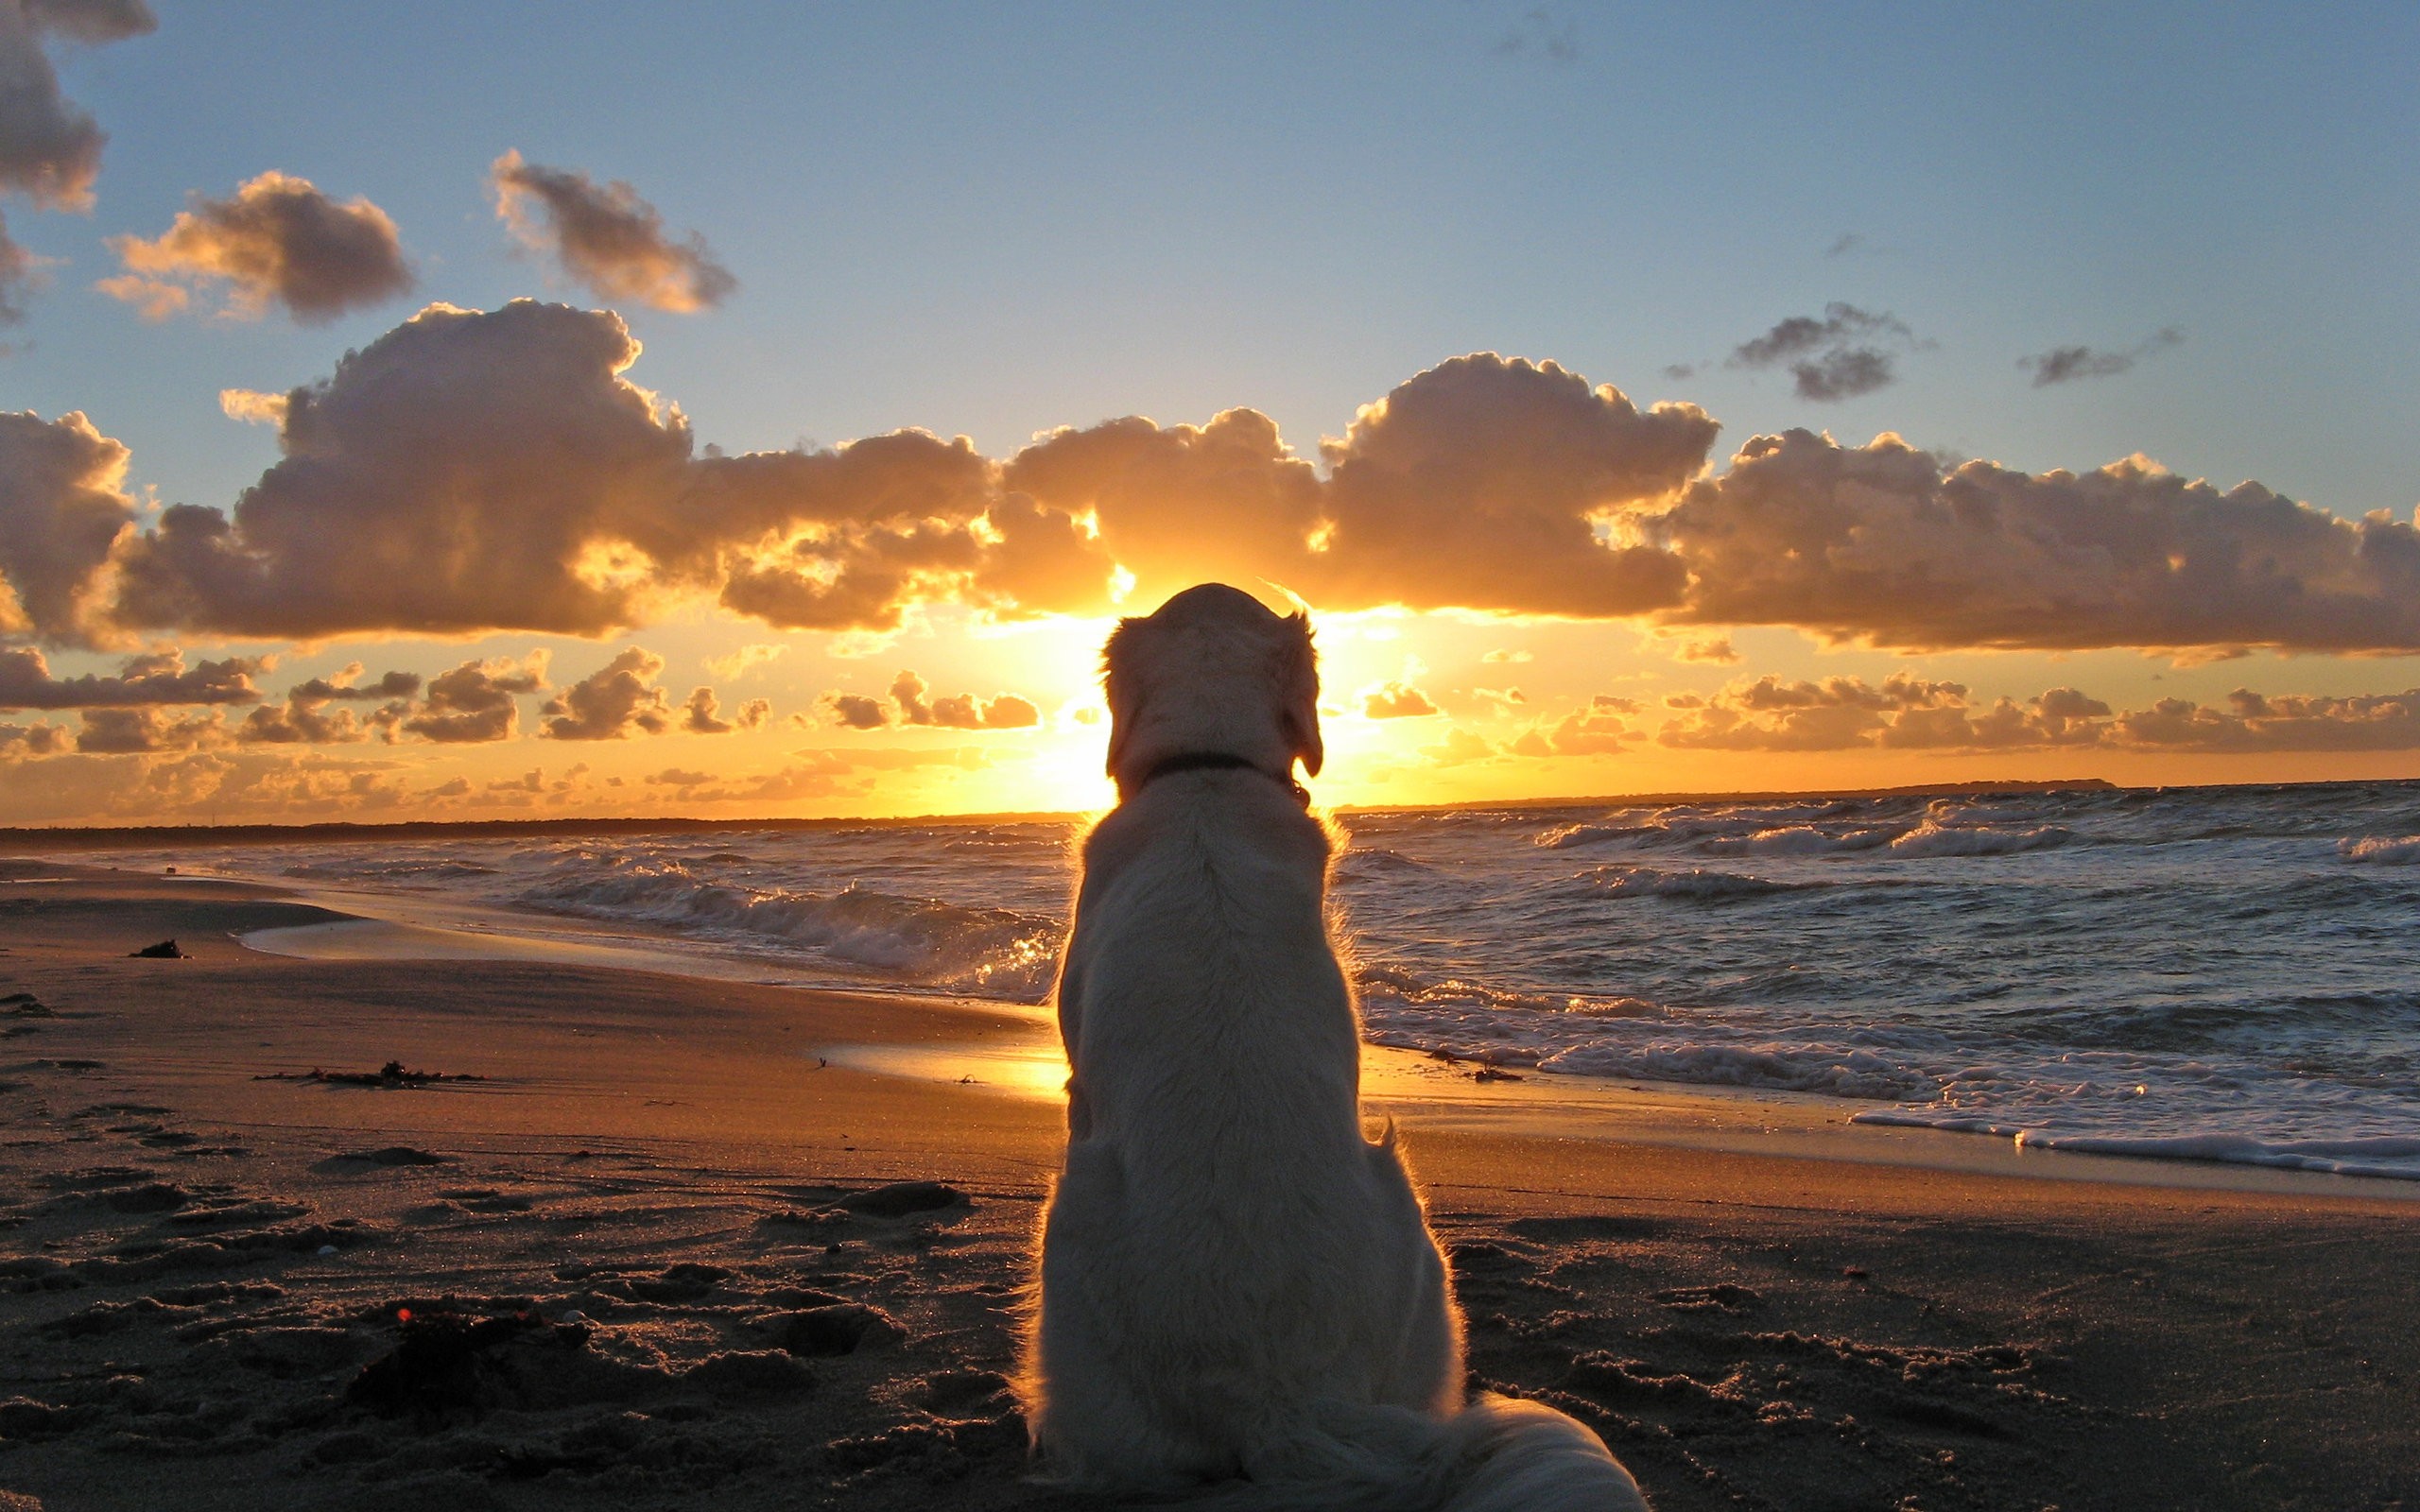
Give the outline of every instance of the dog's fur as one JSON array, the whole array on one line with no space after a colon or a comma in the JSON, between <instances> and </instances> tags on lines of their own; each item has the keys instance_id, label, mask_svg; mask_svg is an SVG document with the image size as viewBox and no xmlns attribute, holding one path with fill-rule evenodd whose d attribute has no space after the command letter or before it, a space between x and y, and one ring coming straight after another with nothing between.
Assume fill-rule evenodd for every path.
<instances>
[{"instance_id":1,"label":"dog's fur","mask_svg":"<svg viewBox=\"0 0 2420 1512\"><path fill-rule=\"evenodd\" d=\"M1357 1009L1326 929L1323 893L1331 842L1290 779L1294 762L1320 772L1317 680L1307 616L1279 617L1234 588L1203 584L1117 627L1104 653L1113 726L1107 764L1123 800L1092 833L1057 1001L1070 1067L1069 1146L1044 1224L1039 1297L1022 1393L1045 1473L1103 1491L1192 1493L1257 1508L1452 1508L1456 1512L1607 1512L1646 1506L1630 1477L1583 1425L1535 1403L1489 1397L1465 1404L1461 1325L1444 1265L1392 1134L1371 1143L1360 1124ZM1173 757L1249 763L1163 768Z\"/></svg>"}]
</instances>

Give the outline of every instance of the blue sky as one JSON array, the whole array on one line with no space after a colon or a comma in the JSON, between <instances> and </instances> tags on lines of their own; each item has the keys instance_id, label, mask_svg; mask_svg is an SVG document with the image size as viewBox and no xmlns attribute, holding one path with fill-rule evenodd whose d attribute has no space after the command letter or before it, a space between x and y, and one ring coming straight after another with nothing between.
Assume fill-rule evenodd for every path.
<instances>
[{"instance_id":1,"label":"blue sky","mask_svg":"<svg viewBox=\"0 0 2420 1512\"><path fill-rule=\"evenodd\" d=\"M273 455L272 438L217 415L219 387L287 387L392 323L384 310L317 328L142 323L87 285L112 268L100 235L161 231L193 188L218 195L272 165L394 215L427 296L482 308L547 286L541 267L510 252L486 202L486 165L506 148L633 181L674 226L700 229L742 284L718 316L625 312L649 349L634 377L684 405L704 438L738 451L922 425L1002 451L1039 429L1137 412L1175 422L1250 404L1305 447L1419 368L1476 348L1554 359L1640 398L1688 397L1724 420L1726 445L1783 424L1827 425L1847 441L1879 431L2028 468L2091 466L2137 450L2225 485L2249 476L2345 514L2413 504L2420 474L2394 437L2414 416L2420 227L2420 12L2411 8L1559 7L804 7L191 5L166 0L157 35L64 56L66 86L112 133L95 216L12 213L20 239L61 265L0 378L15 405L89 409L166 497L222 503ZM1834 300L1895 314L1924 343L1891 388L1840 404L1796 400L1785 375L1708 369L1685 383L1662 376ZM2187 339L2120 378L2031 390L2016 359L2065 342L2123 348L2171 325Z\"/></svg>"},{"instance_id":2,"label":"blue sky","mask_svg":"<svg viewBox=\"0 0 2420 1512\"><path fill-rule=\"evenodd\" d=\"M218 394L319 383L430 301L491 311L518 297L606 302L498 223L488 175L501 154L631 183L676 235L701 234L738 289L702 313L614 304L647 350L630 374L729 453L820 446L919 426L1004 459L1038 433L1132 415L1197 425L1233 405L1264 411L1302 456L1414 375L1472 351L1552 361L1637 400L1694 402L1722 422L1710 470L1755 435L1809 426L1853 448L1886 431L1946 456L2081 472L2138 453L2225 490L2247 478L2342 517L2413 518L2420 467L2407 439L2420 405L2420 8L2376 6L1271 6L337 5L156 2L157 31L96 48L52 43L64 92L110 133L90 215L4 199L9 235L50 263L0 361L0 411L81 412L129 448L136 515L178 501L225 509L280 456L277 429L227 419ZM1368 772L1394 764L1399 796L1917 780L1870 720L1780 778L1759 765L1792 735L1749 719L1757 748L1681 755L1652 721L1754 677L1954 679L1983 704L2078 685L2117 711L2099 744L1927 753L1923 773L2033 770L2151 779L2402 774L2420 752L2419 641L2396 628L2353 648L2248 632L2249 656L2179 656L2148 631L2065 644L2052 613L2007 649L1906 640L1846 649L1784 612L1731 629L1735 661L1685 657L1645 619L1476 619L1448 594L1427 619L1331 619L1330 658L1348 713L1369 688L1420 684L1441 713L1360 730ZM1026 757L991 733L981 765L1028 773L945 791L960 768L847 778L847 802L947 808L1089 801L1092 619L1019 628L986 624L960 584L872 644L736 618L700 598L602 642L537 633L509 613L452 640L370 628L280 643L157 620L188 656L282 657L261 692L359 660L431 676L464 660L552 651L558 689L635 643L662 655L672 699L747 643L786 647L717 683L772 698L772 722L713 747L772 773L811 741L934 743L929 730L818 730L834 692L874 697L908 664L942 693L1017 693L1045 716ZM272 168L390 215L418 282L412 294L320 324L189 315L151 324L93 285L121 269L107 238L160 235L195 193L219 198ZM1838 305L1870 317L1894 381L1837 402L1802 398L1787 370L1727 360L1780 322ZM2158 697L2216 701L2238 689L2409 699L2312 715L2336 733L2202 736L2189 758L2116 732ZM520 734L479 752L395 745L380 749L402 796L562 755ZM174 754L85 745L75 792L33 817L80 814ZM1625 730L1515 770L1515 744L1607 713L1600 696L1639 702ZM2021 361L2073 345L2134 358L2123 372L2037 387ZM678 736L597 747L598 770L702 762ZM55 672L110 671L136 643L47 644ZM2342 727L2385 717L2409 730L2342 754ZM181 749L258 756L216 725ZM1495 698L1518 667L1530 701Z\"/></svg>"}]
</instances>

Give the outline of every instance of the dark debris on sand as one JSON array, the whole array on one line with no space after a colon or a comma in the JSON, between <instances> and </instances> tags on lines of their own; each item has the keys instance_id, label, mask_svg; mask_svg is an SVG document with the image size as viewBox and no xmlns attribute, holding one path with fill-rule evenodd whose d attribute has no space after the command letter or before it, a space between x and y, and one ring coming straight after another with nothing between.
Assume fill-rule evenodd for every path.
<instances>
[{"instance_id":1,"label":"dark debris on sand","mask_svg":"<svg viewBox=\"0 0 2420 1512\"><path fill-rule=\"evenodd\" d=\"M306 1082L324 1085L389 1090L452 1083L484 1082L486 1076L471 1074L450 1074L406 1069L400 1060L390 1060L374 1072L355 1073L330 1072L316 1067L305 1073L275 1073L254 1075L253 1080Z\"/></svg>"}]
</instances>

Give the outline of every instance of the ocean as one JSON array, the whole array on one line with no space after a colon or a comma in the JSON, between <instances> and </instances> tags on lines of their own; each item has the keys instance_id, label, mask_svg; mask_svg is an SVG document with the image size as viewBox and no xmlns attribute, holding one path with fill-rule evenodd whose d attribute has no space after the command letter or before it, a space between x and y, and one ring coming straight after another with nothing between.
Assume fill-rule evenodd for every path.
<instances>
[{"instance_id":1,"label":"ocean","mask_svg":"<svg viewBox=\"0 0 2420 1512\"><path fill-rule=\"evenodd\" d=\"M2055 1148L2420 1179L2420 782L1635 805L1564 804L1347 814L1333 895L1373 1042L1524 1069L1541 1088L1570 1076L1752 1089L1832 1099L1858 1122L1925 1125ZM1073 821L876 823L704 833L175 847L112 859L287 884L321 895L593 931L787 983L1038 1003L1047 995L1071 894Z\"/></svg>"}]
</instances>

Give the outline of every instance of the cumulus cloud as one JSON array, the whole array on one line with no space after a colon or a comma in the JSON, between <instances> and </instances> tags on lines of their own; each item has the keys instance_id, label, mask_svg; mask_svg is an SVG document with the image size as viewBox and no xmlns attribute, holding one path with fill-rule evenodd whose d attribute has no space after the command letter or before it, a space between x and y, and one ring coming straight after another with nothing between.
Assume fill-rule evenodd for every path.
<instances>
[{"instance_id":1,"label":"cumulus cloud","mask_svg":"<svg viewBox=\"0 0 2420 1512\"><path fill-rule=\"evenodd\" d=\"M70 413L52 422L26 412L0 415L0 633L29 634L56 643L89 644L93 593L114 544L134 521L134 502L124 487L130 454L121 443L101 435L81 412Z\"/></svg>"},{"instance_id":2,"label":"cumulus cloud","mask_svg":"<svg viewBox=\"0 0 2420 1512\"><path fill-rule=\"evenodd\" d=\"M1795 391L1803 399L1827 403L1860 396L1889 386L1895 378L1893 353L1885 347L1910 348L1916 344L1910 327L1887 313L1872 313L1844 302L1828 303L1823 317L1790 317L1736 349L1726 360L1727 367L1757 370L1786 366L1793 376Z\"/></svg>"},{"instance_id":3,"label":"cumulus cloud","mask_svg":"<svg viewBox=\"0 0 2420 1512\"><path fill-rule=\"evenodd\" d=\"M1622 509L1669 495L1699 472L1719 426L1696 405L1667 403L1643 411L1612 386L1596 386L1561 368L1483 353L1455 359L1409 379L1377 404L1364 407L1342 438L1322 443L1329 473L1311 596L1327 608L1393 603L1594 617L1633 613L1671 602L1682 585L1677 563L1665 552L1601 537L1598 526Z\"/></svg>"},{"instance_id":4,"label":"cumulus cloud","mask_svg":"<svg viewBox=\"0 0 2420 1512\"><path fill-rule=\"evenodd\" d=\"M2019 360L2017 366L2032 373L2031 386L2038 388L2083 379L2112 376L2130 370L2140 359L2182 343L2182 332L2169 326L2157 332L2133 348L2119 351L2098 350L2084 345L2061 346Z\"/></svg>"},{"instance_id":5,"label":"cumulus cloud","mask_svg":"<svg viewBox=\"0 0 2420 1512\"><path fill-rule=\"evenodd\" d=\"M912 671L903 671L891 685L890 694L899 711L901 724L964 730L1027 729L1038 727L1042 719L1037 706L1023 697L1005 693L987 700L969 694L925 701L926 683Z\"/></svg>"},{"instance_id":6,"label":"cumulus cloud","mask_svg":"<svg viewBox=\"0 0 2420 1512\"><path fill-rule=\"evenodd\" d=\"M769 718L770 701L762 697L746 700L728 721L720 716L718 701L711 686L699 686L692 691L683 707L682 729L691 733L718 734L759 728Z\"/></svg>"},{"instance_id":7,"label":"cumulus cloud","mask_svg":"<svg viewBox=\"0 0 2420 1512\"><path fill-rule=\"evenodd\" d=\"M664 659L638 646L628 647L596 672L564 688L544 706L543 735L559 740L625 739L641 734L660 734L671 727L673 718L666 691L652 682L665 667Z\"/></svg>"},{"instance_id":8,"label":"cumulus cloud","mask_svg":"<svg viewBox=\"0 0 2420 1512\"><path fill-rule=\"evenodd\" d=\"M0 760L46 756L63 752L71 747L70 733L65 727L44 723L31 724L0 723Z\"/></svg>"},{"instance_id":9,"label":"cumulus cloud","mask_svg":"<svg viewBox=\"0 0 2420 1512\"><path fill-rule=\"evenodd\" d=\"M172 650L141 655L126 660L118 675L54 678L42 652L28 647L0 647L0 709L60 709L170 705L258 703L263 696L251 679L265 667L262 661L241 657L201 662L188 670L180 652Z\"/></svg>"},{"instance_id":10,"label":"cumulus cloud","mask_svg":"<svg viewBox=\"0 0 2420 1512\"><path fill-rule=\"evenodd\" d=\"M517 730L518 712L516 696L544 689L547 653L537 649L524 662L506 658L468 661L429 680L426 697L402 721L403 730L430 741L450 744L481 743L510 739Z\"/></svg>"},{"instance_id":11,"label":"cumulus cloud","mask_svg":"<svg viewBox=\"0 0 2420 1512\"><path fill-rule=\"evenodd\" d=\"M626 182L616 180L600 186L582 172L528 163L513 149L491 165L497 213L517 241L533 251L552 255L566 273L606 300L631 300L668 311L692 312L717 304L737 287L735 279L713 258L702 238L693 232L677 243L665 231L660 214Z\"/></svg>"},{"instance_id":12,"label":"cumulus cloud","mask_svg":"<svg viewBox=\"0 0 2420 1512\"><path fill-rule=\"evenodd\" d=\"M1742 660L1728 636L1683 637L1672 639L1670 653L1677 662L1717 664L1735 664Z\"/></svg>"},{"instance_id":13,"label":"cumulus cloud","mask_svg":"<svg viewBox=\"0 0 2420 1512\"><path fill-rule=\"evenodd\" d=\"M2347 696L2265 696L2240 688L2228 695L2225 708L2204 707L2183 699L2165 699L2145 710L2129 712L2116 718L2110 734L2118 743L2152 748L2217 752L2282 751L2406 751L2420 748L2420 689L2393 695L2362 695Z\"/></svg>"},{"instance_id":14,"label":"cumulus cloud","mask_svg":"<svg viewBox=\"0 0 2420 1512\"><path fill-rule=\"evenodd\" d=\"M884 728L890 721L889 710L882 700L871 696L835 692L826 695L823 700L832 717L832 722L844 728L865 730ZM804 723L803 715L792 715L793 719Z\"/></svg>"},{"instance_id":15,"label":"cumulus cloud","mask_svg":"<svg viewBox=\"0 0 2420 1512\"><path fill-rule=\"evenodd\" d=\"M639 350L615 316L518 301L492 314L433 306L283 400L279 461L227 511L178 504L136 532L120 448L82 419L0 418L0 449L41 464L0 478L0 520L34 520L32 532L0 532L0 562L25 607L10 623L57 639L147 628L293 639L344 634L615 633L692 597L787 628L888 635L920 604L955 603L1000 615L1109 612L1121 580L1133 605L1203 577L1283 585L1328 611L1396 606L1584 618L1651 615L1667 627L1766 624L1893 647L2420 650L2420 532L2381 515L2351 523L2250 484L2223 493L2135 457L2083 475L1945 462L1887 435L1857 448L1803 430L1752 439L1720 476L1703 470L1716 422L1691 405L1637 406L1559 368L1481 353L1409 379L1322 446L1327 476L1292 453L1265 416L1234 409L1197 428L1130 418L1051 434L998 463L959 439L905 430L816 452L698 455L686 418L623 376ZM1725 637L1690 643L1720 661Z\"/></svg>"},{"instance_id":16,"label":"cumulus cloud","mask_svg":"<svg viewBox=\"0 0 2420 1512\"><path fill-rule=\"evenodd\" d=\"M137 306L147 319L161 319L187 308L194 286L224 286L224 314L242 318L256 318L274 302L304 323L320 323L403 294L414 284L392 219L366 198L339 204L303 179L270 170L241 185L231 198L214 199L196 194L165 232L148 241L129 234L111 241L128 272L96 284L105 293Z\"/></svg>"},{"instance_id":17,"label":"cumulus cloud","mask_svg":"<svg viewBox=\"0 0 2420 1512\"><path fill-rule=\"evenodd\" d=\"M1963 685L1894 675L1876 686L1853 677L1794 681L1771 677L1737 681L1708 699L1685 695L1666 700L1679 713L1657 733L1660 744L1684 748L1807 751L1868 748L1969 751L2070 747L2205 753L2420 750L2420 690L2393 695L2268 696L2238 688L2219 707L2173 697L2124 713L2075 688L2054 688L2023 701L2006 696L1978 704Z\"/></svg>"},{"instance_id":18,"label":"cumulus cloud","mask_svg":"<svg viewBox=\"0 0 2420 1512\"><path fill-rule=\"evenodd\" d=\"M956 594L983 560L993 466L965 443L903 431L828 451L695 456L686 419L620 376L640 352L618 317L523 301L489 314L436 305L341 361L331 379L289 393L279 423L282 458L227 511L178 504L120 554L119 619L234 634L302 637L377 631L441 634L515 629L596 636L648 619L668 594L719 588L725 606L791 628L895 629L908 602Z\"/></svg>"},{"instance_id":19,"label":"cumulus cloud","mask_svg":"<svg viewBox=\"0 0 2420 1512\"><path fill-rule=\"evenodd\" d=\"M1906 648L2275 647L2306 651L2374 652L2420 650L2420 532L2379 512L2352 523L2249 482L2224 492L2135 456L2086 473L2027 473L1979 460L1951 468L1889 434L1855 449L1804 429L1751 439L1721 476L1700 481L1658 526L1690 571L1690 599L1672 618L1694 623L1792 625L1828 638Z\"/></svg>"},{"instance_id":20,"label":"cumulus cloud","mask_svg":"<svg viewBox=\"0 0 2420 1512\"><path fill-rule=\"evenodd\" d=\"M234 732L238 742L248 744L341 744L360 741L376 735L390 741L411 711L411 701L424 681L417 674L391 670L372 683L360 682L363 667L358 662L349 664L333 679L313 679L288 688L285 705L266 705L253 709ZM330 709L331 704L375 702L382 706L365 715L344 707Z\"/></svg>"},{"instance_id":21,"label":"cumulus cloud","mask_svg":"<svg viewBox=\"0 0 2420 1512\"><path fill-rule=\"evenodd\" d=\"M312 679L290 689L287 696L317 702L339 700L382 701L411 697L419 692L424 680L418 674L391 669L371 683L360 682L365 668L360 662L353 662L340 670L334 679Z\"/></svg>"},{"instance_id":22,"label":"cumulus cloud","mask_svg":"<svg viewBox=\"0 0 2420 1512\"><path fill-rule=\"evenodd\" d=\"M1407 682L1388 681L1367 691L1363 696L1362 709L1365 717L1374 720L1397 718L1434 716L1441 711L1426 693Z\"/></svg>"},{"instance_id":23,"label":"cumulus cloud","mask_svg":"<svg viewBox=\"0 0 2420 1512\"><path fill-rule=\"evenodd\" d=\"M117 754L189 750L226 744L230 737L221 715L176 717L156 707L95 709L86 712L75 742L78 752L87 754Z\"/></svg>"},{"instance_id":24,"label":"cumulus cloud","mask_svg":"<svg viewBox=\"0 0 2420 1512\"><path fill-rule=\"evenodd\" d=\"M929 699L927 682L912 670L902 670L890 684L889 703L868 696L837 692L827 693L821 701L830 723L848 729L870 730L892 725L971 730L1028 729L1039 727L1043 720L1039 708L1025 697L1004 693L988 700L970 694Z\"/></svg>"},{"instance_id":25,"label":"cumulus cloud","mask_svg":"<svg viewBox=\"0 0 2420 1512\"><path fill-rule=\"evenodd\" d=\"M236 634L302 637L376 630L448 634L507 627L596 635L638 618L645 587L607 571L609 547L650 533L645 522L674 511L690 449L686 424L618 377L639 350L615 318L520 301L490 316L437 305L341 361L330 380L291 392L279 426L283 458L240 497L232 512L177 504L121 555L123 619Z\"/></svg>"}]
</instances>

